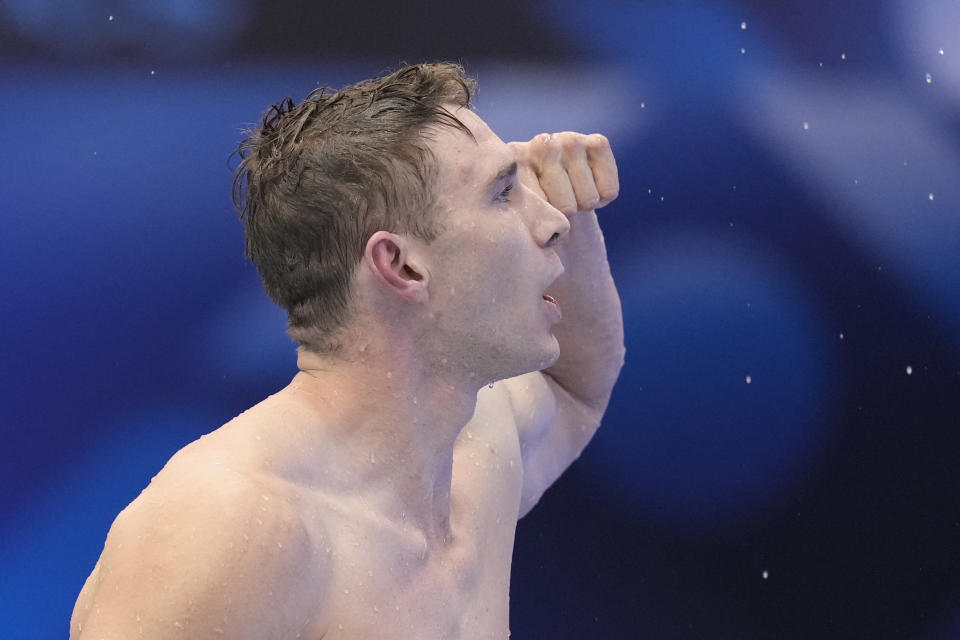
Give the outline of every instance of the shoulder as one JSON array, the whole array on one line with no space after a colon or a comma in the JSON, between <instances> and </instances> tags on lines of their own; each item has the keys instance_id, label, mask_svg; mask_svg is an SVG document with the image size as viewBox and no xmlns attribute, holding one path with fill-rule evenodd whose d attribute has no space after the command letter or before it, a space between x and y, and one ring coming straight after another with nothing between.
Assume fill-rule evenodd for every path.
<instances>
[{"instance_id":1,"label":"shoulder","mask_svg":"<svg viewBox=\"0 0 960 640\"><path fill-rule=\"evenodd\" d=\"M331 571L326 554L317 553L315 525L308 528L299 509L288 497L250 475L219 466L210 461L178 454L133 503L118 515L109 532L100 562L91 608L84 625L95 635L123 637L140 633L150 637L163 637L174 632L242 638L292 637L315 615Z\"/></svg>"}]
</instances>

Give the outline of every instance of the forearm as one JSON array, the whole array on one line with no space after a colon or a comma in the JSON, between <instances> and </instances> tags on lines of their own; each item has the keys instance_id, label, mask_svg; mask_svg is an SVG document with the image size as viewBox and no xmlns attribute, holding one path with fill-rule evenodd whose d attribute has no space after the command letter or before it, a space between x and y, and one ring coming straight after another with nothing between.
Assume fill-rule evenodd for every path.
<instances>
[{"instance_id":1,"label":"forearm","mask_svg":"<svg viewBox=\"0 0 960 640\"><path fill-rule=\"evenodd\" d=\"M563 313L562 320L553 329L560 346L560 356L556 363L543 371L574 396L601 414L605 411L613 388L624 362L625 354L623 323L620 299L609 268L603 236L595 212L591 211L571 215L569 235L558 246L557 250L566 271L546 292L558 301Z\"/></svg>"}]
</instances>

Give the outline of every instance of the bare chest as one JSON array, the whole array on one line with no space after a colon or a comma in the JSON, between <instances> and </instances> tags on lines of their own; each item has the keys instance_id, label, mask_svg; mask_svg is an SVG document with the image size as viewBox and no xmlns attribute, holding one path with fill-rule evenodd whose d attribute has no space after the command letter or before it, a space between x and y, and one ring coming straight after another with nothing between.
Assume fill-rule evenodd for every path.
<instances>
[{"instance_id":1,"label":"bare chest","mask_svg":"<svg viewBox=\"0 0 960 640\"><path fill-rule=\"evenodd\" d=\"M455 454L451 492L451 538L445 545L431 546L421 539L361 526L344 519L339 530L330 532L332 542L322 550L335 555L331 564L337 568L330 584L324 639L351 638L407 638L465 640L509 637L509 593L511 564L522 479L519 452L515 437L484 424L483 416L477 416L462 433Z\"/></svg>"}]
</instances>

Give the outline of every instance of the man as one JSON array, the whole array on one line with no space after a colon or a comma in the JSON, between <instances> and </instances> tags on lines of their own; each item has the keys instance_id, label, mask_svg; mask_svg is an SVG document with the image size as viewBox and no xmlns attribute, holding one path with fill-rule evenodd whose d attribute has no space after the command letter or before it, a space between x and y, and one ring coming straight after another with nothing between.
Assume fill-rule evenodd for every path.
<instances>
[{"instance_id":1,"label":"man","mask_svg":"<svg viewBox=\"0 0 960 640\"><path fill-rule=\"evenodd\" d=\"M617 169L606 138L569 133L538 136L526 143L504 144L469 107L473 84L452 63L415 66L329 94L319 89L297 107L289 99L267 112L260 128L241 144L236 186L251 257L270 296L289 311L289 334L298 342L298 372L288 386L179 452L112 524L101 558L83 587L71 620L71 638L412 638L507 638L511 557L516 523L586 446L601 420L624 358L621 310L594 210L618 195Z\"/></svg>"}]
</instances>

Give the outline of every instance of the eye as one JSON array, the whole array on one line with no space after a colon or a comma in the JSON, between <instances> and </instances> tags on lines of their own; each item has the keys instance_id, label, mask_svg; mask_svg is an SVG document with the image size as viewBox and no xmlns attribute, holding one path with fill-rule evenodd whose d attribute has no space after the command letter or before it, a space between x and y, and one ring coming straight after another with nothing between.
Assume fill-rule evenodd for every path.
<instances>
[{"instance_id":1,"label":"eye","mask_svg":"<svg viewBox=\"0 0 960 640\"><path fill-rule=\"evenodd\" d=\"M509 202L510 198L509 196L513 189L513 184L511 183L506 186L495 198L498 202Z\"/></svg>"}]
</instances>

